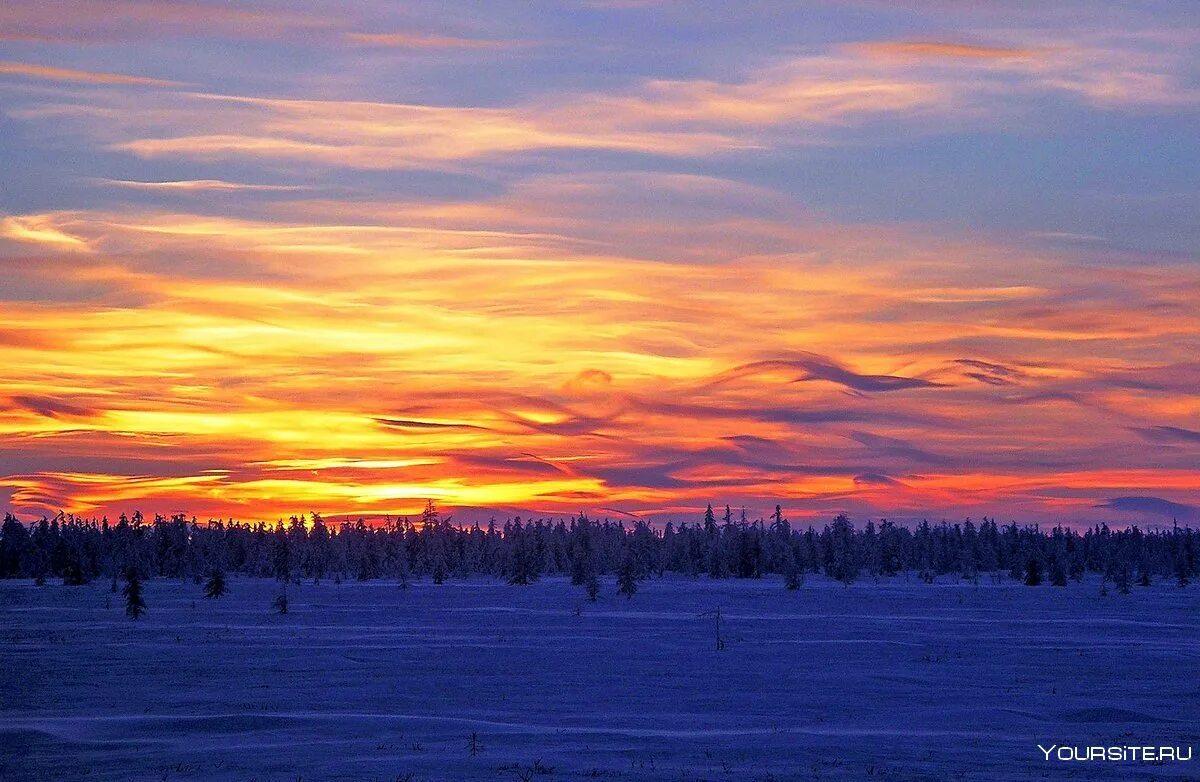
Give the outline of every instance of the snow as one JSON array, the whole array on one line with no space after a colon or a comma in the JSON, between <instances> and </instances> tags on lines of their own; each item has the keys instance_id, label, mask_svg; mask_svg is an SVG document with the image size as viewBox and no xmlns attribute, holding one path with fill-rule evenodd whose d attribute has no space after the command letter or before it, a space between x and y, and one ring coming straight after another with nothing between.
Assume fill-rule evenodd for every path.
<instances>
[{"instance_id":1,"label":"snow","mask_svg":"<svg viewBox=\"0 0 1200 782\"><path fill-rule=\"evenodd\" d=\"M1200 746L1200 590L1161 584L1101 597L1098 582L1031 588L1009 582L923 584L903 578L844 586L812 576L798 592L785 592L778 579L713 581L671 577L643 581L633 601L616 597L611 579L597 604L559 578L520 588L484 579L413 584L407 591L388 581L291 586L289 615L271 613L275 582L231 577L228 596L208 601L194 584L153 579L145 584L149 616L130 622L107 582L78 587L0 581L0 779L175 780L574 780L797 780L1196 779L1200 762L1047 762L1038 746ZM716 651L711 609L721 607L725 651ZM482 749L473 757L467 750L472 732Z\"/></svg>"}]
</instances>

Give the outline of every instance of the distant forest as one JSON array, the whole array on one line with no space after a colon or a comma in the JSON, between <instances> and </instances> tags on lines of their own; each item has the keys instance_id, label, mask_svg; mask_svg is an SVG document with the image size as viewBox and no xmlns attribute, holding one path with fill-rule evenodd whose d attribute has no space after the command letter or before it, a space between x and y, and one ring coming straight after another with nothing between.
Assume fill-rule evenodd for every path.
<instances>
[{"instance_id":1,"label":"distant forest","mask_svg":"<svg viewBox=\"0 0 1200 782\"><path fill-rule=\"evenodd\" d=\"M778 507L770 518L750 521L726 507L720 516L710 507L696 523L668 524L661 531L644 522L593 521L582 515L568 520L510 520L466 527L450 523L431 502L418 520L326 523L317 513L274 524L189 520L182 515L145 520L139 513L113 522L62 515L26 525L7 513L0 534L0 578L62 579L68 585L121 576L222 580L226 572L289 582L354 579L431 579L434 583L481 573L517 584L529 584L543 575L568 576L593 596L600 575L616 575L623 594L632 595L638 581L667 572L714 578L755 578L780 574L787 588L799 588L808 573L822 573L844 583L903 574L930 582L941 575L971 580L1011 578L1027 583L1063 586L1092 572L1121 592L1165 578L1184 587L1197 575L1200 535L1186 527L1147 531L1096 526L1081 533L1071 529L997 524L994 520L902 526L886 521L855 526L843 515L820 528L792 526Z\"/></svg>"}]
</instances>

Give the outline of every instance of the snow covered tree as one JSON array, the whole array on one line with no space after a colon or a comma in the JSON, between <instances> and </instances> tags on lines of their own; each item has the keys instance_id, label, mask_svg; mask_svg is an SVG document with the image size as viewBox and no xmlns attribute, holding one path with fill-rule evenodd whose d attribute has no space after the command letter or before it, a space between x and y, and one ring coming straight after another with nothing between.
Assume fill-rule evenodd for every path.
<instances>
[{"instance_id":1,"label":"snow covered tree","mask_svg":"<svg viewBox=\"0 0 1200 782\"><path fill-rule=\"evenodd\" d=\"M631 600L638 588L638 577L636 565L631 551L627 550L623 556L617 572L617 593Z\"/></svg>"},{"instance_id":2,"label":"snow covered tree","mask_svg":"<svg viewBox=\"0 0 1200 782\"><path fill-rule=\"evenodd\" d=\"M65 586L81 586L88 583L88 579L83 570L77 557L72 557L68 562L64 569L63 582Z\"/></svg>"},{"instance_id":3,"label":"snow covered tree","mask_svg":"<svg viewBox=\"0 0 1200 782\"><path fill-rule=\"evenodd\" d=\"M523 529L518 520L507 533L511 538L507 575L508 583L514 585L529 585L538 579L538 569L535 559L536 554L535 547L532 537L534 526L531 522Z\"/></svg>"},{"instance_id":4,"label":"snow covered tree","mask_svg":"<svg viewBox=\"0 0 1200 782\"><path fill-rule=\"evenodd\" d=\"M1114 581L1117 589L1120 594L1127 595L1131 592L1131 587L1130 568L1123 563L1115 568Z\"/></svg>"},{"instance_id":5,"label":"snow covered tree","mask_svg":"<svg viewBox=\"0 0 1200 782\"><path fill-rule=\"evenodd\" d=\"M1063 587L1067 586L1067 575L1066 570L1059 555L1055 553L1051 553L1049 560L1049 566L1050 582L1052 586Z\"/></svg>"},{"instance_id":6,"label":"snow covered tree","mask_svg":"<svg viewBox=\"0 0 1200 782\"><path fill-rule=\"evenodd\" d=\"M798 590L803 583L803 576L797 563L795 554L790 547L784 552L783 559L783 563L784 585L787 590L792 591Z\"/></svg>"},{"instance_id":7,"label":"snow covered tree","mask_svg":"<svg viewBox=\"0 0 1200 782\"><path fill-rule=\"evenodd\" d=\"M137 620L148 610L142 594L142 585L137 569L132 566L127 566L124 575L125 585L122 592L126 602L126 615L133 620Z\"/></svg>"},{"instance_id":8,"label":"snow covered tree","mask_svg":"<svg viewBox=\"0 0 1200 782\"><path fill-rule=\"evenodd\" d=\"M590 522L584 514L580 514L574 525L572 532L574 539L571 551L571 560L570 564L571 582L572 586L582 586L586 583L588 568L588 560L591 553L590 528Z\"/></svg>"},{"instance_id":9,"label":"snow covered tree","mask_svg":"<svg viewBox=\"0 0 1200 782\"><path fill-rule=\"evenodd\" d=\"M442 585L448 574L448 570L445 555L439 548L433 555L430 574L434 585Z\"/></svg>"},{"instance_id":10,"label":"snow covered tree","mask_svg":"<svg viewBox=\"0 0 1200 782\"><path fill-rule=\"evenodd\" d=\"M1181 588L1187 587L1190 583L1190 570L1186 555L1182 549L1176 556L1174 562L1174 572L1176 579L1177 586Z\"/></svg>"},{"instance_id":11,"label":"snow covered tree","mask_svg":"<svg viewBox=\"0 0 1200 782\"><path fill-rule=\"evenodd\" d=\"M1030 557L1027 562L1025 572L1024 584L1027 586L1037 586L1042 584L1042 570L1040 561L1035 557Z\"/></svg>"},{"instance_id":12,"label":"snow covered tree","mask_svg":"<svg viewBox=\"0 0 1200 782\"><path fill-rule=\"evenodd\" d=\"M125 566L134 566L141 577L203 578L215 568L254 577L276 577L282 583L324 579L396 577L403 585L406 566L414 576L436 575L438 579L479 573L528 584L542 573L569 575L573 584L586 588L592 577L615 572L628 548L638 579L665 571L747 579L775 573L790 581L793 564L801 576L809 569L845 581L862 571L884 576L910 571L931 582L941 575L1010 572L1016 580L1026 579L1029 560L1037 560L1040 579L1061 584L1060 568L1073 581L1092 573L1105 575L1110 590L1123 567L1143 586L1160 577L1183 585L1197 579L1200 538L1192 528L1113 530L1103 523L1081 533L1060 526L1048 531L1012 524L1000 528L994 520L905 527L883 520L877 528L868 520L858 532L843 517L821 531L791 529L779 505L767 518L751 521L722 503L724 521L705 506L702 523L672 526L660 533L641 520L630 530L624 522L541 519L468 529L451 526L430 503L417 527L389 519L383 527L359 519L328 526L318 513L275 524L155 517L151 525L137 512L115 524L61 514L26 525L9 515L0 527L0 577L34 578L38 585L53 577L71 585L103 575L119 585Z\"/></svg>"},{"instance_id":13,"label":"snow covered tree","mask_svg":"<svg viewBox=\"0 0 1200 782\"><path fill-rule=\"evenodd\" d=\"M830 555L826 570L828 575L848 586L857 579L859 568L854 548L854 530L847 516L840 514L834 520L833 525L828 534L830 545Z\"/></svg>"},{"instance_id":14,"label":"snow covered tree","mask_svg":"<svg viewBox=\"0 0 1200 782\"><path fill-rule=\"evenodd\" d=\"M600 587L599 577L594 568L586 575L584 586L589 601L595 602L598 598Z\"/></svg>"},{"instance_id":15,"label":"snow covered tree","mask_svg":"<svg viewBox=\"0 0 1200 782\"><path fill-rule=\"evenodd\" d=\"M292 569L292 558L291 545L281 522L275 529L272 556L273 576L281 582L286 583L290 580Z\"/></svg>"},{"instance_id":16,"label":"snow covered tree","mask_svg":"<svg viewBox=\"0 0 1200 782\"><path fill-rule=\"evenodd\" d=\"M221 568L217 567L213 567L210 572L208 579L204 586L204 593L206 598L214 599L222 597L226 593L227 589L225 574Z\"/></svg>"}]
</instances>

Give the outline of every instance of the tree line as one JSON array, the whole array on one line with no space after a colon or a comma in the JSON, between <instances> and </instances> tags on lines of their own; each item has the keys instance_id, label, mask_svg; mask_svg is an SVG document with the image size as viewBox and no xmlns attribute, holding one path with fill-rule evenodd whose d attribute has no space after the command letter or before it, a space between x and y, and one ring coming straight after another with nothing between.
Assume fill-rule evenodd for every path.
<instances>
[{"instance_id":1,"label":"tree line","mask_svg":"<svg viewBox=\"0 0 1200 782\"><path fill-rule=\"evenodd\" d=\"M786 588L799 589L808 573L822 573L843 583L907 574L928 582L946 575L972 580L1009 577L1031 585L1062 585L1094 572L1121 592L1165 578L1185 587L1198 573L1199 536L1188 526L1144 531L1135 526L1120 531L1101 524L1082 531L1061 527L1000 525L994 520L902 526L886 520L855 526L842 514L819 528L792 526L778 506L769 518L750 521L726 506L720 518L710 505L699 520L657 529L642 521L591 520L584 515L568 519L520 519L460 526L442 517L431 501L419 519L398 518L371 525L362 520L328 523L317 513L271 524L188 519L183 514L146 520L139 512L111 522L62 514L26 525L8 513L0 530L0 578L62 579L65 584L83 584L98 578L125 579L126 583L154 577L192 579L214 597L225 592L225 573L277 579L281 582L394 578L404 587L415 577L440 582L482 573L524 586L544 575L566 575L595 599L602 576L615 576L619 593L632 598L639 581L668 572L719 579L781 576Z\"/></svg>"}]
</instances>

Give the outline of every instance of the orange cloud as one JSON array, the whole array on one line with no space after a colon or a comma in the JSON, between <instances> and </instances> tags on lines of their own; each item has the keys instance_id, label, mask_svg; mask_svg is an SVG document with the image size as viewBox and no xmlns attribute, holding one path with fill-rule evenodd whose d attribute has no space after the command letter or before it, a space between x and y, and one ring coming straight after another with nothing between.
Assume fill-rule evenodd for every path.
<instances>
[{"instance_id":1,"label":"orange cloud","mask_svg":"<svg viewBox=\"0 0 1200 782\"><path fill-rule=\"evenodd\" d=\"M943 58L977 60L994 60L1031 59L1041 55L1041 50L1034 48L1027 48L977 45L952 42L928 41L876 41L856 44L849 46L851 51L859 52L871 57L908 59Z\"/></svg>"},{"instance_id":2,"label":"orange cloud","mask_svg":"<svg viewBox=\"0 0 1200 782\"><path fill-rule=\"evenodd\" d=\"M64 249L85 252L90 250L89 244L83 239L56 228L52 221L40 216L12 216L0 218L0 237L21 242L50 245Z\"/></svg>"},{"instance_id":3,"label":"orange cloud","mask_svg":"<svg viewBox=\"0 0 1200 782\"><path fill-rule=\"evenodd\" d=\"M237 191L260 192L292 192L311 189L305 186L254 184L232 182L221 180L205 179L207 180L182 180L157 182L147 181L113 180L97 180L103 184L123 188L154 191Z\"/></svg>"},{"instance_id":4,"label":"orange cloud","mask_svg":"<svg viewBox=\"0 0 1200 782\"><path fill-rule=\"evenodd\" d=\"M180 82L131 75L86 71L24 63L7 61L0 63L0 74L7 74L47 80L74 82L90 84L132 86L182 86Z\"/></svg>"},{"instance_id":5,"label":"orange cloud","mask_svg":"<svg viewBox=\"0 0 1200 782\"><path fill-rule=\"evenodd\" d=\"M358 46L381 47L407 49L456 49L483 50L506 49L515 46L514 42L449 36L408 33L376 33L348 32L343 36L346 41Z\"/></svg>"},{"instance_id":6,"label":"orange cloud","mask_svg":"<svg viewBox=\"0 0 1200 782\"><path fill-rule=\"evenodd\" d=\"M9 279L46 291L37 303L11 303L0 315L0 361L29 369L0 380L0 398L19 401L0 410L0 466L19 452L21 469L0 470L19 508L112 511L134 507L269 517L313 508L334 513L413 513L427 496L460 507L520 507L561 512L603 507L648 514L720 501L749 505L777 497L797 519L847 507L861 512L1087 514L1109 496L1151 494L1181 501L1196 487L1185 440L1147 444L1143 432L1154 426L1194 430L1194 338L1200 323L1187 304L1200 290L1194 269L1072 269L1067 262L903 229L816 222L775 194L713 179L586 174L525 183L490 201L440 204L358 202L343 215L329 201L288 200L273 220L156 212L66 212L13 216L6 225L74 240L94 250L58 267L52 287L35 267ZM61 458L86 441L86 452L127 470L61 471ZM693 194L674 211L652 216L631 192L651 203L675 191Z\"/></svg>"}]
</instances>

